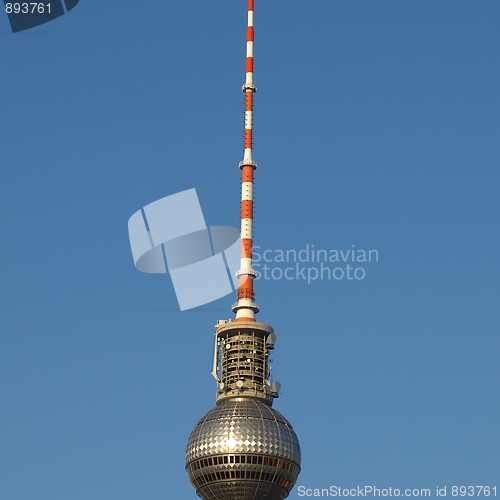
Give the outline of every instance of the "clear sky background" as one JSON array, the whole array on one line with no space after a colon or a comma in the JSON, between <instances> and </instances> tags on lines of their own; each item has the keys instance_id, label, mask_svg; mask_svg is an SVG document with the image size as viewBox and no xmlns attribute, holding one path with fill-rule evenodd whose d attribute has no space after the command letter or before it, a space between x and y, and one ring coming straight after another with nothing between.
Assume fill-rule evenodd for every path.
<instances>
[{"instance_id":1,"label":"clear sky background","mask_svg":"<svg viewBox=\"0 0 500 500\"><path fill-rule=\"evenodd\" d=\"M499 267L500 3L496 0L411 1L257 0L255 20L255 158L260 163L256 175L255 241L262 249L377 249L379 261L365 264L364 280L259 280L256 284L259 320L273 325L278 336L273 372L283 387L275 406L294 425L303 451L302 471L297 484L312 488L367 485L398 488L431 488L456 485L497 485L500 496L499 369L500 344ZM0 15L1 70L0 199L2 214L0 281L0 500L148 500L197 498L184 470L184 448L193 426L215 403L215 384L211 372L214 321L231 316L232 295L192 311L180 312L169 275L146 275L135 270L128 241L127 220L136 210L162 197L196 187L207 224L238 226L243 127L246 0L159 2L98 2L82 0L73 11L46 25L13 36L5 14Z\"/></svg>"}]
</instances>

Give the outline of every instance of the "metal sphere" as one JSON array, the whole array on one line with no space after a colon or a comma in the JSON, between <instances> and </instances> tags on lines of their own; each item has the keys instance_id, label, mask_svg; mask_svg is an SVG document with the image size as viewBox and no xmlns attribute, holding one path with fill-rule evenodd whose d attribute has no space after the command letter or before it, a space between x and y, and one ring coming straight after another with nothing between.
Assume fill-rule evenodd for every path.
<instances>
[{"instance_id":1,"label":"metal sphere","mask_svg":"<svg viewBox=\"0 0 500 500\"><path fill-rule=\"evenodd\" d=\"M209 411L195 426L188 441L186 452L186 469L198 495L205 500L282 500L287 497L297 479L300 469L300 446L296 435L290 424L281 414L259 399L243 398L232 398Z\"/></svg>"}]
</instances>

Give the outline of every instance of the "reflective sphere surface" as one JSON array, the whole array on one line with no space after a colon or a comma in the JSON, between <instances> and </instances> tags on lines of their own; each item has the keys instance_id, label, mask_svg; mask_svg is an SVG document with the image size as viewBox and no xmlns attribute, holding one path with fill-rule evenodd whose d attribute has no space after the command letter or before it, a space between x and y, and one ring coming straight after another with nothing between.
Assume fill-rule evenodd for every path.
<instances>
[{"instance_id":1,"label":"reflective sphere surface","mask_svg":"<svg viewBox=\"0 0 500 500\"><path fill-rule=\"evenodd\" d=\"M300 448L296 434L287 420L277 411L258 399L242 398L234 398L226 401L208 412L196 425L188 441L186 452L186 469L198 495L205 500L282 500L287 497L296 480L300 470Z\"/></svg>"}]
</instances>

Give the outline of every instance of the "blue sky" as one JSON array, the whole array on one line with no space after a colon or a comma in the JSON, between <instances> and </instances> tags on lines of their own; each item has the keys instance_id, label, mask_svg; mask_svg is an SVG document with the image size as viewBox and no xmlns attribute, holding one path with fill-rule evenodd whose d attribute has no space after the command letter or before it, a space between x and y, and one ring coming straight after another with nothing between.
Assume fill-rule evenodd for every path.
<instances>
[{"instance_id":1,"label":"blue sky","mask_svg":"<svg viewBox=\"0 0 500 500\"><path fill-rule=\"evenodd\" d=\"M274 406L290 420L299 437L304 457L298 483L309 488L372 486L421 489L457 485L500 485L499 386L499 130L499 1L256 1L255 95L256 243L263 249L377 249L379 261L366 264L364 280L259 280L256 284L259 320L272 325L278 337L273 371L283 390ZM231 316L232 296L181 314L169 276L141 274L134 268L127 235L127 220L138 208L170 194L195 187L208 225L239 225L239 162L242 157L246 1L122 2L115 5L82 0L74 10L49 24L13 35L6 15L0 16L2 132L0 138L2 229L0 275L0 498L7 500L197 499L184 471L184 446L197 420L214 405L215 387L210 373L214 322Z\"/></svg>"}]
</instances>

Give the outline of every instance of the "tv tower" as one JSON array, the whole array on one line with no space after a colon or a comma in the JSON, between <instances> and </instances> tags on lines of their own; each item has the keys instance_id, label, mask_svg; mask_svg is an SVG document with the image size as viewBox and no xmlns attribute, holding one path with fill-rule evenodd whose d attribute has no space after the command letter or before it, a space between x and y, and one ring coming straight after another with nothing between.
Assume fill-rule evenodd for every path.
<instances>
[{"instance_id":1,"label":"tv tower","mask_svg":"<svg viewBox=\"0 0 500 500\"><path fill-rule=\"evenodd\" d=\"M255 314L260 310L254 300L253 281L257 273L252 269L253 221L253 188L254 172L257 167L252 155L253 97L256 90L253 80L254 0L248 0L246 79L242 89L245 95L245 119L244 156L239 165L242 172L241 197L241 257L237 302L231 307L236 316L234 320L220 320L216 322L213 368L212 373L217 382L216 406L198 421L190 436L186 451L186 470L198 496L205 500L284 500L294 485L300 471L300 446L292 426L279 412L272 408L273 399L278 397L280 386L278 382L271 383L270 376L269 356L276 340L272 326L255 321Z\"/></svg>"}]
</instances>

